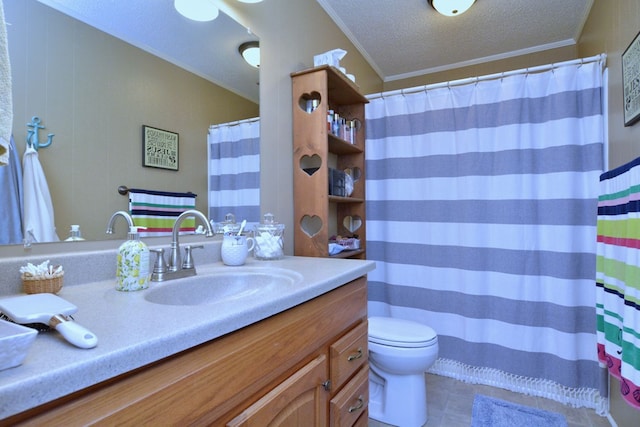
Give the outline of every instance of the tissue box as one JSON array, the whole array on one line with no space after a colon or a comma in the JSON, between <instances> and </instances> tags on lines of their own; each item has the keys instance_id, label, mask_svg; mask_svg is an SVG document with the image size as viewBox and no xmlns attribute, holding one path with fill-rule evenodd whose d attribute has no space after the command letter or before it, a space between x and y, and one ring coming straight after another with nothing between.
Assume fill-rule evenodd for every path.
<instances>
[{"instance_id":1,"label":"tissue box","mask_svg":"<svg viewBox=\"0 0 640 427\"><path fill-rule=\"evenodd\" d=\"M38 332L34 329L23 326L0 319L0 370L3 370L21 365L24 360L31 345L35 339Z\"/></svg>"},{"instance_id":2,"label":"tissue box","mask_svg":"<svg viewBox=\"0 0 640 427\"><path fill-rule=\"evenodd\" d=\"M333 66L337 68L340 67L339 63L342 58L346 55L347 51L342 49L334 49L314 56L314 66L328 65Z\"/></svg>"}]
</instances>

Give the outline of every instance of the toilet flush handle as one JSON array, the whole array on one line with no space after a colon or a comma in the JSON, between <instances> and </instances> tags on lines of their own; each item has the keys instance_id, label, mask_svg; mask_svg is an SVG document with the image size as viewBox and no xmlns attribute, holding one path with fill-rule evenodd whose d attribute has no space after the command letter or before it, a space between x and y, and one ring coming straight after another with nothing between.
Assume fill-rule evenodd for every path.
<instances>
[{"instance_id":1,"label":"toilet flush handle","mask_svg":"<svg viewBox=\"0 0 640 427\"><path fill-rule=\"evenodd\" d=\"M348 356L347 361L350 362L359 359L363 356L363 352L361 347L360 346L357 350L357 352L353 354Z\"/></svg>"}]
</instances>

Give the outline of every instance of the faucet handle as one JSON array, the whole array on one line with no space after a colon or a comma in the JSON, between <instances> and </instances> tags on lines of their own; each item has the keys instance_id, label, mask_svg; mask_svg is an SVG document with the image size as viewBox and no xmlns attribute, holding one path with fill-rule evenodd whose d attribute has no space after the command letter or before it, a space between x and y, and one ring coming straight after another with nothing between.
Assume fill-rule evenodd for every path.
<instances>
[{"instance_id":1,"label":"faucet handle","mask_svg":"<svg viewBox=\"0 0 640 427\"><path fill-rule=\"evenodd\" d=\"M167 269L167 265L164 256L164 251L163 247L158 249L150 249L150 252L153 252L157 254L156 260L153 269L151 279L153 281L161 281L163 277L164 273L166 273Z\"/></svg>"},{"instance_id":2,"label":"faucet handle","mask_svg":"<svg viewBox=\"0 0 640 427\"><path fill-rule=\"evenodd\" d=\"M195 267L193 262L192 253L192 249L203 248L204 248L204 245L188 245L186 246L185 247L185 257L182 264L182 269L192 269Z\"/></svg>"}]
</instances>

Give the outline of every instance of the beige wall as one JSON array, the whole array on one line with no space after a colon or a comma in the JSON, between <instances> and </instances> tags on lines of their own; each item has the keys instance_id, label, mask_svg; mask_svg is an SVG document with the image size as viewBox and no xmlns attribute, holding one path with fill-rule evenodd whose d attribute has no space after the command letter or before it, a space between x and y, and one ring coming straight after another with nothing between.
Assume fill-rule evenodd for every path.
<instances>
[{"instance_id":1,"label":"beige wall","mask_svg":"<svg viewBox=\"0 0 640 427\"><path fill-rule=\"evenodd\" d=\"M640 123L630 127L624 127L622 89L621 55L636 35L640 29L640 3L636 0L595 0L591 13L580 38L579 49L580 56L589 56L604 52L607 54L607 65L609 70L608 101L609 119L608 123L609 131L609 167L614 168L630 161L640 156ZM611 413L619 427L634 427L640 424L640 413L624 402L619 392L620 386L619 381L611 377Z\"/></svg>"},{"instance_id":2,"label":"beige wall","mask_svg":"<svg viewBox=\"0 0 640 427\"><path fill-rule=\"evenodd\" d=\"M609 161L610 168L614 168L640 156L640 123L630 127L624 127L622 91L621 55L631 42L640 29L640 3L636 0L595 0L590 16L586 24L580 39L579 52L582 57L604 52L607 54L607 65L609 69Z\"/></svg>"},{"instance_id":3,"label":"beige wall","mask_svg":"<svg viewBox=\"0 0 640 427\"><path fill-rule=\"evenodd\" d=\"M105 233L107 221L113 212L128 209L128 199L115 191L119 185L170 191L191 191L198 194L197 207L206 213L207 201L207 155L206 138L208 125L257 116L259 112L258 106L207 81L34 1L4 0L5 15L11 20L8 32L13 81L14 121L14 137L21 156L24 150L28 123L34 115L40 116L46 129L40 132L40 140L46 140L47 132L55 133L52 146L39 150L39 157L47 178L54 204L57 231L61 239L66 238L71 224L80 224L84 236L92 240L109 238ZM179 133L179 172L142 167L142 124ZM116 226L117 234L113 237L121 240L127 234L124 224Z\"/></svg>"}]
</instances>

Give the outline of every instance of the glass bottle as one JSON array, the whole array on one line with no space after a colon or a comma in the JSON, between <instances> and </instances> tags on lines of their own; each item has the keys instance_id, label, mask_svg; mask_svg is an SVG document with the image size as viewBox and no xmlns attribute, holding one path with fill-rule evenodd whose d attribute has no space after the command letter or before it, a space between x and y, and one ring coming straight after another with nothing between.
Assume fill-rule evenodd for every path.
<instances>
[{"instance_id":1,"label":"glass bottle","mask_svg":"<svg viewBox=\"0 0 640 427\"><path fill-rule=\"evenodd\" d=\"M81 233L79 225L71 225L69 236L65 241L81 241L86 240L82 237Z\"/></svg>"}]
</instances>

